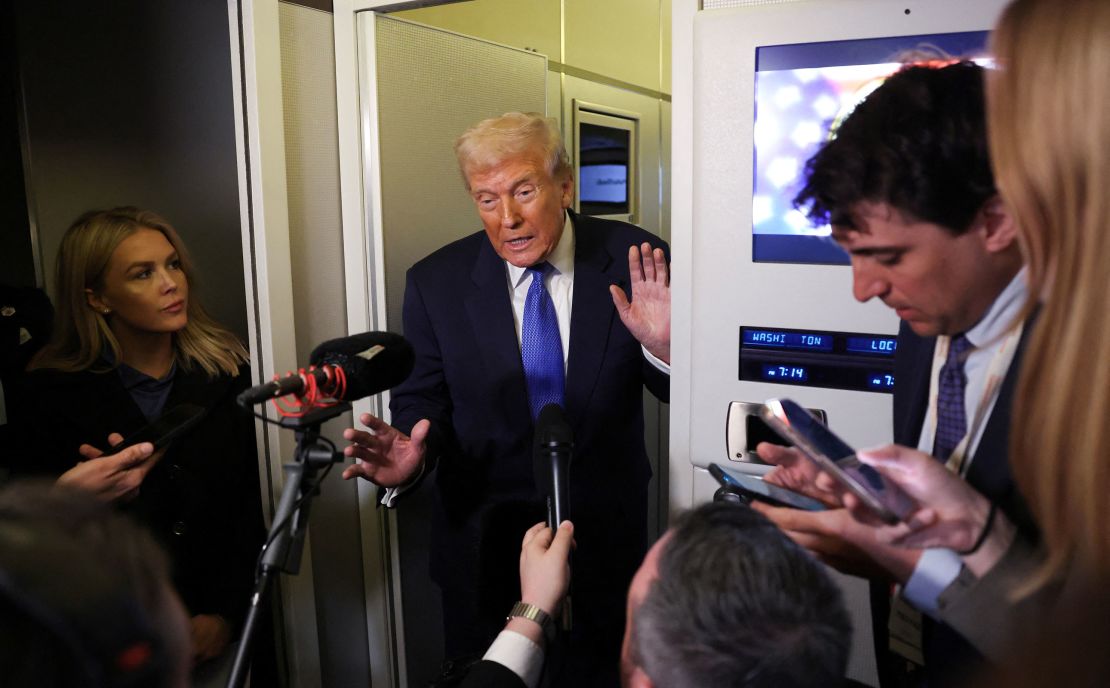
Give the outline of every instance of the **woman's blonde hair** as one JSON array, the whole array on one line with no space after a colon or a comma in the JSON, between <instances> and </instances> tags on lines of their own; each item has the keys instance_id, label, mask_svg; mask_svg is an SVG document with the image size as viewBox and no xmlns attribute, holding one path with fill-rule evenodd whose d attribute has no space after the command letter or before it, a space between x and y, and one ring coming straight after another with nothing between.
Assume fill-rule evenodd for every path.
<instances>
[{"instance_id":1,"label":"woman's blonde hair","mask_svg":"<svg viewBox=\"0 0 1110 688\"><path fill-rule=\"evenodd\" d=\"M107 210L89 211L77 219L64 235L56 260L55 290L56 306L53 337L30 363L28 369L46 368L72 372L102 367L105 351L113 361L122 360L122 351L104 316L87 303L86 288L98 292L103 289L105 274L112 254L122 241L140 229L149 229L161 232L177 252L183 273L193 291L196 287L196 278L191 261L181 239L169 222L155 213L132 207L120 207ZM175 360L184 369L200 368L213 377L223 373L234 375L248 356L244 346L232 333L219 325L206 313L196 297L187 299L187 325L173 336Z\"/></svg>"},{"instance_id":2,"label":"woman's blonde hair","mask_svg":"<svg viewBox=\"0 0 1110 688\"><path fill-rule=\"evenodd\" d=\"M556 120L537 113L511 112L481 121L471 127L458 138L455 144L455 151L459 167L465 183L469 186L468 173L487 171L510 159L538 152L545 163L547 171L554 179L561 180L572 174L570 159L562 140Z\"/></svg>"},{"instance_id":3,"label":"woman's blonde hair","mask_svg":"<svg viewBox=\"0 0 1110 688\"><path fill-rule=\"evenodd\" d=\"M1043 299L1024 359L1013 415L1011 462L1021 491L1029 499L1049 552L1047 562L1030 587L1068 575L1077 565L1091 573L1110 575L1110 461L1110 110L1110 3L1105 0L1016 0L1007 7L992 40L999 67L988 79L988 114L990 141L998 185L1022 229L1022 243L1028 263L1031 299Z\"/></svg>"}]
</instances>

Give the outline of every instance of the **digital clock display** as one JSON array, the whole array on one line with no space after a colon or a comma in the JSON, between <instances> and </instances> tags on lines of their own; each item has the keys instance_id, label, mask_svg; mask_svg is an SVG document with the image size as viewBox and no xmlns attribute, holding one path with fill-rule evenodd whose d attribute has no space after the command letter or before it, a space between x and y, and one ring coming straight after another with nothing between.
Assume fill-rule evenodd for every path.
<instances>
[{"instance_id":1,"label":"digital clock display","mask_svg":"<svg viewBox=\"0 0 1110 688\"><path fill-rule=\"evenodd\" d=\"M827 334L782 331L778 330L748 329L746 327L743 331L743 344L753 346L809 350L829 352L833 350L833 337Z\"/></svg>"},{"instance_id":2,"label":"digital clock display","mask_svg":"<svg viewBox=\"0 0 1110 688\"><path fill-rule=\"evenodd\" d=\"M880 372L867 374L867 385L870 389L879 390L893 390L895 379L893 374Z\"/></svg>"},{"instance_id":3,"label":"digital clock display","mask_svg":"<svg viewBox=\"0 0 1110 688\"><path fill-rule=\"evenodd\" d=\"M897 339L892 337L848 337L846 343L846 348L848 352L855 353L861 353L893 356L897 347Z\"/></svg>"},{"instance_id":4,"label":"digital clock display","mask_svg":"<svg viewBox=\"0 0 1110 688\"><path fill-rule=\"evenodd\" d=\"M763 379L775 382L804 382L808 380L809 376L807 368L803 366L791 365L783 365L765 364L762 371Z\"/></svg>"}]
</instances>

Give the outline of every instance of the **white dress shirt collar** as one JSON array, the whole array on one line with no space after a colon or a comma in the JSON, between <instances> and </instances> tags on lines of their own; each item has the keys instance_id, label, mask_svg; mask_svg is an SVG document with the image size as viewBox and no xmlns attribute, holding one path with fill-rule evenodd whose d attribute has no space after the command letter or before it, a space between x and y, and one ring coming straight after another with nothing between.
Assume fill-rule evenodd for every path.
<instances>
[{"instance_id":1,"label":"white dress shirt collar","mask_svg":"<svg viewBox=\"0 0 1110 688\"><path fill-rule=\"evenodd\" d=\"M983 348L1000 339L1010 330L1026 301L1028 292L1027 283L1027 270L1023 267L993 302L985 315L971 328L964 335L975 348Z\"/></svg>"}]
</instances>

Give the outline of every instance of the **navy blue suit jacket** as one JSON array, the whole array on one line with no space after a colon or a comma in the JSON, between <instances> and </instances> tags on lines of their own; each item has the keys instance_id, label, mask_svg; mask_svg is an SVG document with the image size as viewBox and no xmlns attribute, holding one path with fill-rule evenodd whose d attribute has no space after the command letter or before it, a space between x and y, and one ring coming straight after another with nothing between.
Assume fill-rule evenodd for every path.
<instances>
[{"instance_id":1,"label":"navy blue suit jacket","mask_svg":"<svg viewBox=\"0 0 1110 688\"><path fill-rule=\"evenodd\" d=\"M533 429L505 267L484 232L477 232L435 252L409 269L403 309L404 333L416 352L415 368L408 380L391 393L392 424L406 434L423 417L432 422L428 443L428 471L437 466L430 560L432 578L444 588L467 589L489 575L514 576L523 529L537 520L536 513L513 519L510 504L537 503L532 464ZM574 431L575 453L570 472L570 518L576 523L575 586L614 578L614 587L623 591L645 552L647 488L651 473L643 442L643 385L666 402L670 381L644 359L641 347L620 321L608 290L615 283L630 293L628 247L646 242L666 248L660 239L632 225L572 214L575 231L574 289L565 395L567 417Z\"/></svg>"},{"instance_id":2,"label":"navy blue suit jacket","mask_svg":"<svg viewBox=\"0 0 1110 688\"><path fill-rule=\"evenodd\" d=\"M1030 329L1027 325L1006 375L965 477L967 482L998 505L1001 510L1025 532L1035 538L1035 527L1024 500L1018 492L1010 468L1008 447L1013 399L1022 355ZM900 328L895 363L896 384L893 403L894 443L910 447L917 447L928 405L930 381L936 339L917 336L904 321ZM923 627L924 652L929 686L940 687L957 684L977 668L982 660L978 652L950 627L926 618ZM889 592L886 586L874 586L872 595L876 643L880 658L884 657L887 638L886 622L889 611ZM880 662L880 674L885 673Z\"/></svg>"}]
</instances>

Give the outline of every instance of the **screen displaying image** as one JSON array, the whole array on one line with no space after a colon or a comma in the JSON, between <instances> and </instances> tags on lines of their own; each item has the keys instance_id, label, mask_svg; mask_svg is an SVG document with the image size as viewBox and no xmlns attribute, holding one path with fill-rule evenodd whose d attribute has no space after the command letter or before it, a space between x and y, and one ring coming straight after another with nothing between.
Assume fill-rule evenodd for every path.
<instances>
[{"instance_id":1,"label":"screen displaying image","mask_svg":"<svg viewBox=\"0 0 1110 688\"><path fill-rule=\"evenodd\" d=\"M816 227L792 202L802 186L805 164L856 105L903 65L901 57L913 54L948 55L989 65L986 55L987 31L758 47L756 51L753 217L753 261L762 262L848 264L848 256L832 240L830 226Z\"/></svg>"},{"instance_id":2,"label":"screen displaying image","mask_svg":"<svg viewBox=\"0 0 1110 688\"><path fill-rule=\"evenodd\" d=\"M580 165L580 199L582 203L604 203L623 204L627 203L628 170L627 165L617 164Z\"/></svg>"}]
</instances>

